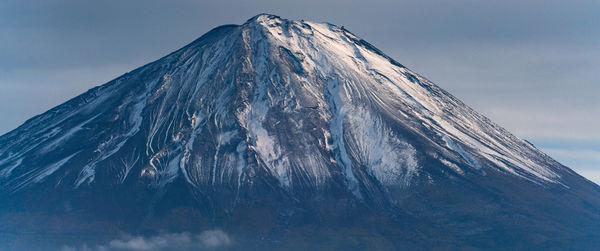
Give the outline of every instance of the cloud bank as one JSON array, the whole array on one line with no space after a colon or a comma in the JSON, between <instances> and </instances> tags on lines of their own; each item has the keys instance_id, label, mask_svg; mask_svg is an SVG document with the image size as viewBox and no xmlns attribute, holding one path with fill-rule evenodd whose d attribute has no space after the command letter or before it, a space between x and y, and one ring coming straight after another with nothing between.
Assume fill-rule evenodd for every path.
<instances>
[{"instance_id":1,"label":"cloud bank","mask_svg":"<svg viewBox=\"0 0 600 251\"><path fill-rule=\"evenodd\" d=\"M148 251L179 250L216 250L226 248L231 246L233 242L230 236L222 230L216 229L204 231L195 235L187 232L177 233L167 233L148 237L142 236L127 236L117 239L111 240L105 244L89 247L91 246L83 245L78 247L68 246L63 247L62 251L103 251L107 250Z\"/></svg>"}]
</instances>

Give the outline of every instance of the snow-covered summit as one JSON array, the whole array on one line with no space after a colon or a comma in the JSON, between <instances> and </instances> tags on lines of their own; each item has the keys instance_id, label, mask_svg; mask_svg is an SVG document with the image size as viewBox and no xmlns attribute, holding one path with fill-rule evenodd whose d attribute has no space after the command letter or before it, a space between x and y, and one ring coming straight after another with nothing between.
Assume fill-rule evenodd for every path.
<instances>
[{"instance_id":1,"label":"snow-covered summit","mask_svg":"<svg viewBox=\"0 0 600 251\"><path fill-rule=\"evenodd\" d=\"M591 249L600 238L600 188L543 154L532 145L501 128L425 78L408 69L353 33L332 24L290 20L262 13L243 24L219 26L188 45L160 59L125 74L25 122L22 126L0 137L0 243L6 243L5 236L28 236L37 242L62 235L74 240L73 233L89 234L83 238L113 236L126 230L138 233L205 230L209 225L234 231L236 238L250 238L239 249L340 249L374 247L381 249L507 249L533 249L558 243L566 248Z\"/></svg>"},{"instance_id":2,"label":"snow-covered summit","mask_svg":"<svg viewBox=\"0 0 600 251\"><path fill-rule=\"evenodd\" d=\"M118 184L131 179L146 179L155 186L164 186L178 178L183 178L194 187L225 185L238 189L249 184L260 169L278 181L277 186L290 190L300 187L320 188L339 178L358 198L385 186L409 187L414 183L435 180L426 162L437 161L442 172L451 175L485 178L488 172L497 172L538 183L560 183L562 174L569 171L530 145L489 121L426 79L412 72L347 30L331 24L283 19L274 15L260 14L240 26L230 25L217 28L180 50L90 91L29 121L14 131L0 138L0 176L7 188L14 191L51 180L76 189L82 186L93 186L99 173Z\"/></svg>"}]
</instances>

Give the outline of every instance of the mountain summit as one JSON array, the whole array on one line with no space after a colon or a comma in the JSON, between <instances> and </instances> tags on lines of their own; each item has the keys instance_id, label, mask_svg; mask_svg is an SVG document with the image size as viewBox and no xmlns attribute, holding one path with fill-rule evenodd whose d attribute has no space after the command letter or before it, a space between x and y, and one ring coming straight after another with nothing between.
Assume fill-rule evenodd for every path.
<instances>
[{"instance_id":1,"label":"mountain summit","mask_svg":"<svg viewBox=\"0 0 600 251\"><path fill-rule=\"evenodd\" d=\"M473 248L594 247L600 238L600 188L500 127L426 79L408 69L348 30L331 24L288 20L262 13L241 25L228 25L215 28L187 46L91 90L28 121L0 138L0 211L0 242L10 243L9 248L27 247L33 239L39 249L62 243L102 242L125 232L135 234L188 231L192 232L217 227L231 234L237 249L272 248L438 248L469 247Z\"/></svg>"}]
</instances>

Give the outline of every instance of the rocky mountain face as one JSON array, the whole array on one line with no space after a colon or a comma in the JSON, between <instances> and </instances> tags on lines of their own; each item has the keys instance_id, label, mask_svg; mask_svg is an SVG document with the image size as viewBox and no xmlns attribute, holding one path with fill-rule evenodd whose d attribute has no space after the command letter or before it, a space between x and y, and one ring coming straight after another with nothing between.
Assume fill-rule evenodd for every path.
<instances>
[{"instance_id":1,"label":"rocky mountain face","mask_svg":"<svg viewBox=\"0 0 600 251\"><path fill-rule=\"evenodd\" d=\"M214 228L222 229L234 239L231 249L280 248L284 249L447 248L593 248L600 244L600 188L481 115L423 77L416 74L344 28L330 24L288 20L263 13L242 24L218 27L181 49L89 91L30 120L0 138L0 241L7 249L36 248L100 243L125 233L144 235L167 232L197 232Z\"/></svg>"}]
</instances>

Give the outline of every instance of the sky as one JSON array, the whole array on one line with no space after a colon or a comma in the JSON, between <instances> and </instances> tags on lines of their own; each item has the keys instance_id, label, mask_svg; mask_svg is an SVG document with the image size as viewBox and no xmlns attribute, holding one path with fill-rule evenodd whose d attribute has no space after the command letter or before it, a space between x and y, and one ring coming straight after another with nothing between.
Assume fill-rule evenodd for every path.
<instances>
[{"instance_id":1,"label":"sky","mask_svg":"<svg viewBox=\"0 0 600 251\"><path fill-rule=\"evenodd\" d=\"M600 40L600 1L556 1L550 0L506 1L450 0L398 1L307 0L302 1L264 0L251 1L131 0L83 1L79 0L21 1L0 1L0 135L10 131L32 116L39 114L95 86L100 85L122 74L161 57L189 43L214 27L225 24L240 24L258 13L270 13L286 18L334 23L352 31L407 67L429 79L512 133L531 142L547 154L591 180L600 184Z\"/></svg>"}]
</instances>

